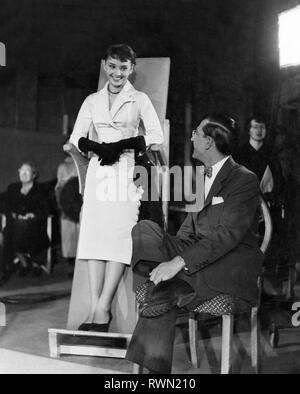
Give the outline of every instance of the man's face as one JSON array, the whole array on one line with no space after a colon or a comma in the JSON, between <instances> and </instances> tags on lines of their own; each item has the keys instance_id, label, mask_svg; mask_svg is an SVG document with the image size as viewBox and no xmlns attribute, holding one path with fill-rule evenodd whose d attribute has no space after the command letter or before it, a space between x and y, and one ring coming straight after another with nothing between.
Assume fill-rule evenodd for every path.
<instances>
[{"instance_id":1,"label":"man's face","mask_svg":"<svg viewBox=\"0 0 300 394\"><path fill-rule=\"evenodd\" d=\"M250 129L249 131L250 139L260 142L264 140L266 136L266 128L265 123L261 123L257 122L254 120L252 120L250 124Z\"/></svg>"},{"instance_id":2,"label":"man's face","mask_svg":"<svg viewBox=\"0 0 300 394\"><path fill-rule=\"evenodd\" d=\"M193 131L191 140L194 148L192 157L201 161L202 161L206 154L211 144L211 137L205 135L203 131L203 127L209 122L208 120L204 119L197 128L197 129Z\"/></svg>"},{"instance_id":3,"label":"man's face","mask_svg":"<svg viewBox=\"0 0 300 394\"><path fill-rule=\"evenodd\" d=\"M132 72L134 67L130 60L123 62L117 59L115 59L111 57L109 57L104 63L104 69L107 75L108 80L110 85L115 88L117 89L123 87L127 81L127 80L129 76Z\"/></svg>"}]
</instances>

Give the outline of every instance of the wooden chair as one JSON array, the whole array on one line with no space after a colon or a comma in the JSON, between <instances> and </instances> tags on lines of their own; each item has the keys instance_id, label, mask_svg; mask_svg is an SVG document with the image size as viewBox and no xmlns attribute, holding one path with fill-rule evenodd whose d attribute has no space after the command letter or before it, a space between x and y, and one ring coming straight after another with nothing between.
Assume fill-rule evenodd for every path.
<instances>
[{"instance_id":1,"label":"wooden chair","mask_svg":"<svg viewBox=\"0 0 300 394\"><path fill-rule=\"evenodd\" d=\"M166 169L169 162L169 122L165 118L166 112L170 62L170 58L138 58L136 63L135 70L130 79L136 89L143 91L149 96L156 110L164 132L164 145L151 147L157 164L157 171L161 174L162 182L160 193L163 203L164 222L167 223L168 217L168 207L169 179ZM127 350L107 347L102 348L100 342L95 346L86 346L82 343L78 346L67 346L64 342L64 338L75 335L79 337L85 336L86 332L77 331L78 326L86 319L90 303L88 291L89 285L88 279L87 262L81 260L79 263L76 261L66 330L54 329L49 329L50 357L58 357L62 354L74 354L109 357L123 358ZM125 271L114 298L112 308L113 319L110 325L111 332L107 333L90 334L95 338L102 337L116 339L123 339L127 344L136 323L136 314L135 295L133 289L132 271L129 266ZM83 155L73 146L69 144L67 149L74 161L78 172L80 193L84 193L85 180L89 159ZM98 89L102 88L106 82L105 75L101 65ZM93 127L89 132L90 138L93 139Z\"/></svg>"},{"instance_id":2,"label":"wooden chair","mask_svg":"<svg viewBox=\"0 0 300 394\"><path fill-rule=\"evenodd\" d=\"M222 316L222 339L221 374L226 374L230 373L232 356L233 334L234 317L235 316L231 308L228 308L228 303L224 302L223 311L216 316ZM259 345L259 337L260 331L258 318L258 314L260 303L260 299L262 284L262 278L258 278L259 295L257 305L251 308L251 358L252 366L257 374L261 369ZM199 366L198 330L198 325L197 312L191 312L189 315L189 341L190 345L191 361L194 368ZM261 204L262 220L264 220L265 228L263 239L260 248L263 253L265 253L271 240L272 230L272 223L270 213L267 205L263 199L261 199ZM205 312L210 313L213 305L212 301L208 301L206 304Z\"/></svg>"}]
</instances>

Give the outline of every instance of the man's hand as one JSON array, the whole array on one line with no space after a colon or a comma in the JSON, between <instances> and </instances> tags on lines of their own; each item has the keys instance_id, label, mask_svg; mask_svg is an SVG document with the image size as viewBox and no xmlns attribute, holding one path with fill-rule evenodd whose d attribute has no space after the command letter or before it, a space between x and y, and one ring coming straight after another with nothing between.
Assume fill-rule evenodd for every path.
<instances>
[{"instance_id":1,"label":"man's hand","mask_svg":"<svg viewBox=\"0 0 300 394\"><path fill-rule=\"evenodd\" d=\"M171 279L179 272L182 270L185 265L183 260L181 257L177 256L171 260L167 262L163 262L156 267L150 274L150 280L156 285L161 282L164 281Z\"/></svg>"}]
</instances>

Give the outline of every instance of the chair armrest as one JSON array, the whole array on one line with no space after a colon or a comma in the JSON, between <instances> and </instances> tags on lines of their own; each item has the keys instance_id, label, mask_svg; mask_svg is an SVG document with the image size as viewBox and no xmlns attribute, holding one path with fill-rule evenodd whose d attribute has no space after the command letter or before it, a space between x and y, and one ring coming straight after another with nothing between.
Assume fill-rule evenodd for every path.
<instances>
[{"instance_id":1,"label":"chair armrest","mask_svg":"<svg viewBox=\"0 0 300 394\"><path fill-rule=\"evenodd\" d=\"M79 192L82 196L84 193L86 175L89 159L79 152L75 145L71 143L69 143L64 145L64 151L68 153L72 158L75 164L78 176L79 182Z\"/></svg>"},{"instance_id":2,"label":"chair armrest","mask_svg":"<svg viewBox=\"0 0 300 394\"><path fill-rule=\"evenodd\" d=\"M267 203L263 200L265 199L261 198L260 205L261 210L264 221L265 227L264 237L261 245L260 248L263 253L266 253L266 251L269 245L271 240L273 227L272 224L272 220L269 209Z\"/></svg>"},{"instance_id":3,"label":"chair armrest","mask_svg":"<svg viewBox=\"0 0 300 394\"><path fill-rule=\"evenodd\" d=\"M155 144L151 146L151 151L154 152L158 161L158 164L161 166L166 166L168 165L167 158L165 154L163 149L163 145Z\"/></svg>"}]
</instances>

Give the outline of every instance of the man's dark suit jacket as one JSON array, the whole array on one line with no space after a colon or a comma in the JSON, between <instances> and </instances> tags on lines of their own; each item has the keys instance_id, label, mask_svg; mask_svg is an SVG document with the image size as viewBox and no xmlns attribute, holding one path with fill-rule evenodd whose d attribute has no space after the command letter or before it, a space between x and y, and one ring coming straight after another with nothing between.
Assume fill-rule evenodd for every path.
<instances>
[{"instance_id":1,"label":"man's dark suit jacket","mask_svg":"<svg viewBox=\"0 0 300 394\"><path fill-rule=\"evenodd\" d=\"M177 235L187 246L180 254L185 261L188 271L188 275L202 275L208 287L220 292L233 295L253 302L257 301L257 278L261 270L263 255L259 248L258 241L258 212L260 201L260 194L259 181L256 175L237 163L230 157L224 164L216 178L205 201L204 208L199 212L188 214ZM224 202L216 205L212 205L213 197L222 197Z\"/></svg>"},{"instance_id":2,"label":"man's dark suit jacket","mask_svg":"<svg viewBox=\"0 0 300 394\"><path fill-rule=\"evenodd\" d=\"M188 271L180 271L180 277L185 279L194 289L201 299L209 299L209 294L224 293L241 298L255 304L258 296L257 279L261 271L263 256L258 244L258 216L260 200L260 194L259 181L256 175L234 161L231 157L224 164L215 179L201 211L193 213L189 213L175 237L167 236L175 250L168 255L169 258L179 255L183 257ZM162 254L159 250L165 251L166 235L162 236L163 244L157 247L149 244L150 240L147 234L141 234L142 227L138 223L133 234L134 240L133 269L140 259L151 261L166 261L161 258ZM213 206L213 197L221 197L225 201Z\"/></svg>"}]
</instances>

